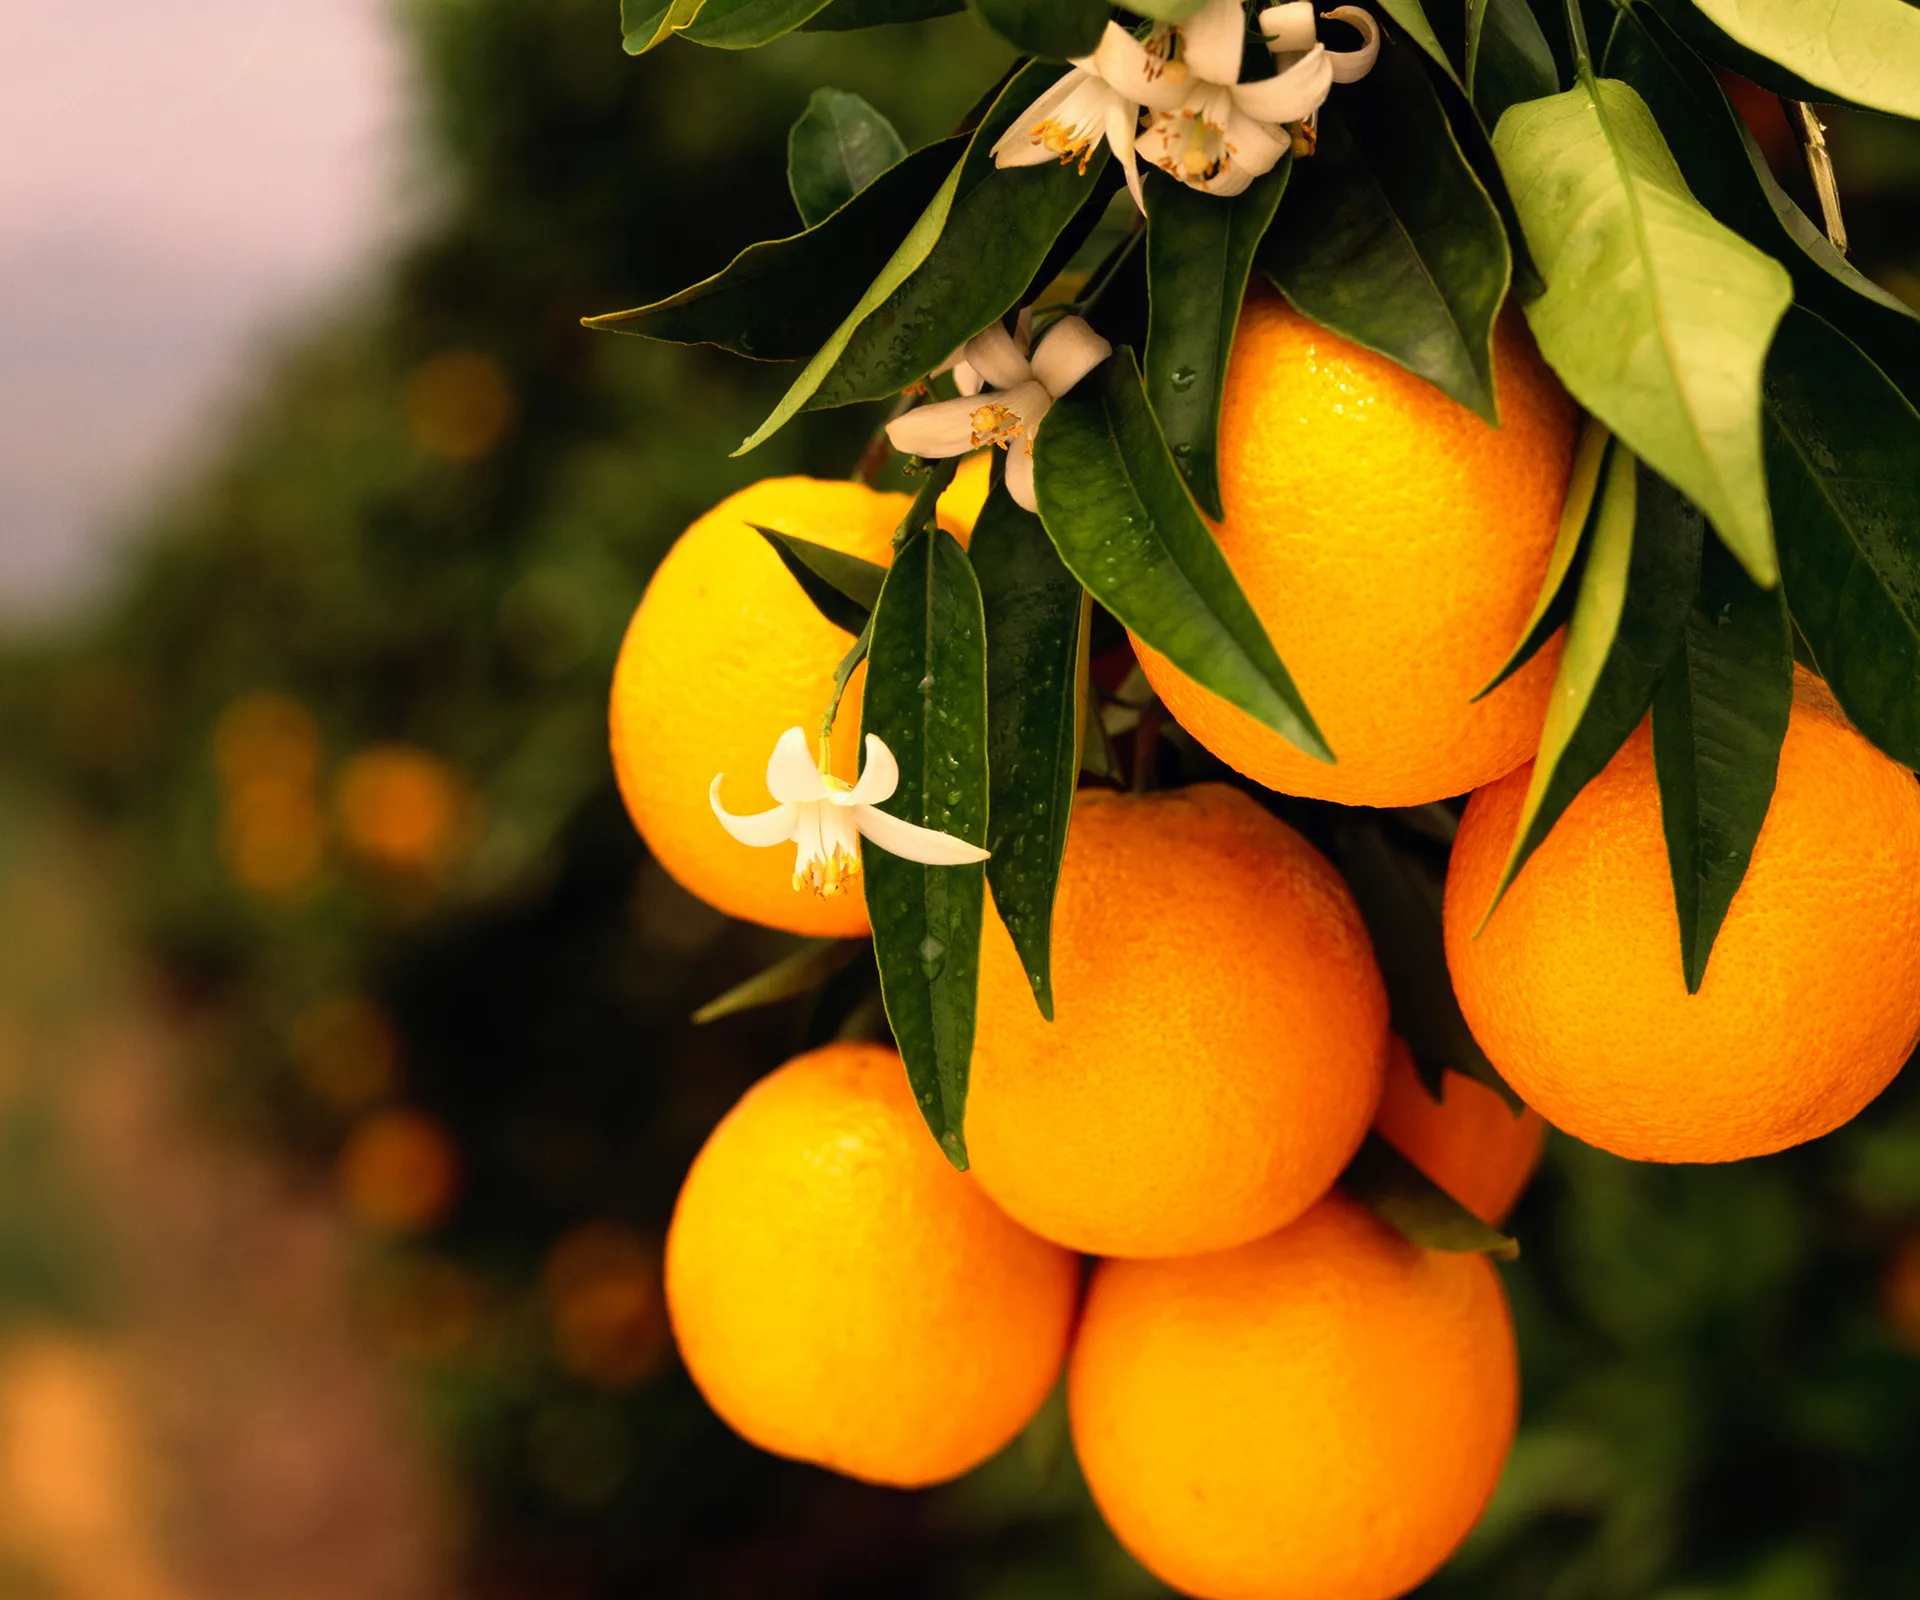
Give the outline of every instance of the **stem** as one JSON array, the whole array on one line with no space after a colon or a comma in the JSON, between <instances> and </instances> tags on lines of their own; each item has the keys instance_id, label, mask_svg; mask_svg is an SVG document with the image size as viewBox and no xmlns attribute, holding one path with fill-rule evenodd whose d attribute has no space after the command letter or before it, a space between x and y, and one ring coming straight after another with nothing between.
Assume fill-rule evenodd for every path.
<instances>
[{"instance_id":1,"label":"stem","mask_svg":"<svg viewBox=\"0 0 1920 1600\"><path fill-rule=\"evenodd\" d=\"M1584 81L1593 79L1594 73L1591 53L1580 0L1566 0L1566 11L1570 42L1577 75Z\"/></svg>"},{"instance_id":2,"label":"stem","mask_svg":"<svg viewBox=\"0 0 1920 1600\"><path fill-rule=\"evenodd\" d=\"M872 636L872 614L869 613L867 624L834 671L834 691L821 721L819 734L820 752L823 759L827 754L838 710L851 676L868 655Z\"/></svg>"},{"instance_id":3,"label":"stem","mask_svg":"<svg viewBox=\"0 0 1920 1600\"><path fill-rule=\"evenodd\" d=\"M1811 103L1783 98L1782 103L1789 121L1801 139L1803 156L1820 204L1826 234L1834 249L1843 256L1848 252L1848 239L1841 211L1836 172L1824 137L1825 127Z\"/></svg>"}]
</instances>

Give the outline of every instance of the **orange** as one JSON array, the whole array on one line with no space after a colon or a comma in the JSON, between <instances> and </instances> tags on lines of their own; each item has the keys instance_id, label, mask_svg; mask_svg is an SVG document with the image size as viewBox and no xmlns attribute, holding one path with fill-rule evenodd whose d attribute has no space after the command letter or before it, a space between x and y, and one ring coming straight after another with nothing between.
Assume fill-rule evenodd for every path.
<instances>
[{"instance_id":1,"label":"orange","mask_svg":"<svg viewBox=\"0 0 1920 1600\"><path fill-rule=\"evenodd\" d=\"M1086 789L1077 796L1052 925L1053 1022L1042 1019L1003 922L991 914L984 932L967 1134L973 1173L1009 1214L1042 1235L1084 1252L1121 1256L1163 1256L1238 1245L1294 1218L1329 1188L1362 1139L1379 1099L1388 1007L1367 934L1343 881L1313 846L1242 793L1220 785L1139 797Z\"/></svg>"},{"instance_id":2,"label":"orange","mask_svg":"<svg viewBox=\"0 0 1920 1600\"><path fill-rule=\"evenodd\" d=\"M430 873L450 864L472 841L478 803L461 774L447 762L425 750L403 744L375 745L357 753L343 765L336 786L335 800L345 844L353 856L395 872Z\"/></svg>"},{"instance_id":3,"label":"orange","mask_svg":"<svg viewBox=\"0 0 1920 1600\"><path fill-rule=\"evenodd\" d=\"M1073 1439L1095 1500L1121 1542L1163 1581L1202 1600L1388 1600L1414 1588L1449 1556L1478 1518L1498 1480L1515 1430L1518 1378L1512 1326L1499 1279L1484 1257L1420 1251L1347 1197L1334 1194L1285 1229L1231 1251L1169 1260L1104 1262L1094 1275L1070 1366L1069 1395Z\"/></svg>"},{"instance_id":4,"label":"orange","mask_svg":"<svg viewBox=\"0 0 1920 1600\"><path fill-rule=\"evenodd\" d=\"M1464 1014L1483 1049L1514 1089L1556 1126L1616 1154L1646 1161L1724 1161L1766 1154L1824 1134L1851 1118L1895 1076L1920 1034L1920 784L1848 726L1819 680L1799 671L1774 795L1743 883L1732 901L1697 995L1686 994L1648 725L1644 724L1572 805L1519 875L1480 937L1474 938L1507 855L1531 771L1524 768L1472 797L1454 846L1444 904L1447 958Z\"/></svg>"},{"instance_id":5,"label":"orange","mask_svg":"<svg viewBox=\"0 0 1920 1600\"><path fill-rule=\"evenodd\" d=\"M1442 1189L1484 1221L1497 1224L1509 1212L1538 1166L1545 1135L1545 1121L1531 1107L1516 1117L1495 1090L1450 1069L1444 1071L1438 1100L1428 1091L1403 1040L1392 1037L1383 1094L1374 1129Z\"/></svg>"},{"instance_id":6,"label":"orange","mask_svg":"<svg viewBox=\"0 0 1920 1600\"><path fill-rule=\"evenodd\" d=\"M833 673L854 638L822 617L753 525L767 526L882 565L891 561L891 537L910 504L906 495L879 493L858 483L796 477L761 481L729 497L683 532L657 568L627 631L613 679L610 714L612 755L621 794L651 853L683 887L729 915L807 935L856 937L869 931L860 891L822 898L794 889L792 849L744 847L724 832L709 807L708 788L715 775L725 773L721 799L732 813L753 813L772 807L763 776L775 743L788 728L800 725L812 739L831 698ZM837 717L833 743L836 772L851 782L857 770L864 665L854 673ZM963 538L977 512L975 470L954 488L955 510L942 523Z\"/></svg>"},{"instance_id":7,"label":"orange","mask_svg":"<svg viewBox=\"0 0 1920 1600\"><path fill-rule=\"evenodd\" d=\"M390 1108L370 1114L357 1124L337 1157L337 1178L345 1207L356 1220L373 1229L394 1234L412 1234L430 1229L445 1218L457 1197L461 1165L457 1148L441 1124L423 1112Z\"/></svg>"},{"instance_id":8,"label":"orange","mask_svg":"<svg viewBox=\"0 0 1920 1600\"><path fill-rule=\"evenodd\" d=\"M1077 1297L1080 1266L1070 1254L1033 1236L1001 1214L971 1178L952 1169L927 1132L895 1053L875 1045L841 1042L798 1057L755 1085L718 1126L693 1164L676 1205L666 1244L666 1296L673 1332L693 1380L724 1421L761 1448L877 1483L912 1487L952 1478L1000 1449L1031 1419L1058 1377Z\"/></svg>"},{"instance_id":9,"label":"orange","mask_svg":"<svg viewBox=\"0 0 1920 1600\"><path fill-rule=\"evenodd\" d=\"M1497 429L1386 358L1320 328L1268 295L1245 304L1229 367L1220 425L1219 458L1224 521L1215 529L1220 546L1338 760L1322 763L1197 684L1136 640L1142 668L1176 719L1221 760L1268 788L1356 805L1413 805L1464 792L1508 772L1535 749L1557 656L1557 642L1483 702L1471 703L1517 642L1543 582L1571 469L1574 409L1514 316L1499 324L1494 372L1503 426Z\"/></svg>"}]
</instances>

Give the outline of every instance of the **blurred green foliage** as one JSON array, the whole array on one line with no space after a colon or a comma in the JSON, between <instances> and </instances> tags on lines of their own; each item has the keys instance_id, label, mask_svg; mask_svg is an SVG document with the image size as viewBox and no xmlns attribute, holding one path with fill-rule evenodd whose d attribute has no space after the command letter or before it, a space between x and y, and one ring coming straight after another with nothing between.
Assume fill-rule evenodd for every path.
<instances>
[{"instance_id":1,"label":"blurred green foliage","mask_svg":"<svg viewBox=\"0 0 1920 1600\"><path fill-rule=\"evenodd\" d=\"M121 853L137 928L181 1003L209 1022L209 1084L219 1111L318 1166L344 1159L349 1206L396 1237L369 1245L362 1287L370 1325L408 1367L472 1501L473 1593L572 1600L618 1595L1081 1597L1161 1593L1100 1529L1073 1471L1058 1401L1008 1454L955 1487L918 1496L874 1490L764 1457L726 1434L671 1363L657 1300L657 1248L680 1176L707 1130L745 1086L806 1036L805 1001L693 1029L685 1013L790 947L781 937L724 923L652 868L619 807L605 753L604 694L624 623L665 544L701 509L758 476L849 469L875 421L867 411L810 415L748 460L726 457L786 384L784 370L580 331L578 317L659 297L798 223L784 183L785 131L820 85L856 90L892 116L910 145L947 131L1006 56L963 15L911 30L796 35L748 56L669 46L639 61L622 54L613 0L410 0L431 214L373 291L277 357L213 464L160 507L112 605L65 646L12 661L3 688L9 740L56 772ZM1920 1087L1909 1077L1850 1129L1807 1150L1729 1170L1636 1168L1561 1140L1513 1225L1528 1253L1506 1272L1522 1330L1528 1415L1510 1475L1484 1525L1430 1592L1486 1600L1846 1600L1920 1592ZM1920 154L1881 124L1844 125L1835 140L1860 161L1854 235L1890 283L1918 282ZM366 1128L402 1103L443 1134L460 1172L452 1199L406 1200L427 1156L370 1158ZM357 754L394 744L445 763L378 791L372 832L349 800Z\"/></svg>"}]
</instances>

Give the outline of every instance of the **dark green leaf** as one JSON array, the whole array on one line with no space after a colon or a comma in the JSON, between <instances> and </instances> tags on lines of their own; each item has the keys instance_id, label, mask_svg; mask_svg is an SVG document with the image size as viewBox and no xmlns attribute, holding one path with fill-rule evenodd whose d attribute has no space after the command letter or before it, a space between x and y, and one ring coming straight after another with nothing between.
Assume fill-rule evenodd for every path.
<instances>
[{"instance_id":1,"label":"dark green leaf","mask_svg":"<svg viewBox=\"0 0 1920 1600\"><path fill-rule=\"evenodd\" d=\"M1549 566L1533 610L1512 652L1492 679L1473 698L1479 701L1521 669L1571 616L1574 596L1578 591L1576 561L1584 545L1598 506L1598 490L1612 440L1602 424L1590 416L1584 419Z\"/></svg>"},{"instance_id":2,"label":"dark green leaf","mask_svg":"<svg viewBox=\"0 0 1920 1600\"><path fill-rule=\"evenodd\" d=\"M813 92L806 110L789 131L787 180L804 225L810 228L818 225L906 155L905 147L889 120L856 93L823 87Z\"/></svg>"},{"instance_id":3,"label":"dark green leaf","mask_svg":"<svg viewBox=\"0 0 1920 1600\"><path fill-rule=\"evenodd\" d=\"M975 525L968 552L980 585L986 630L988 763L990 780L988 883L1043 1015L1051 1021L1050 934L1055 892L1070 820L1079 762L1079 717L1084 694L1086 599L1079 583L1061 563L1038 518L1015 504L1002 484L996 483Z\"/></svg>"},{"instance_id":4,"label":"dark green leaf","mask_svg":"<svg viewBox=\"0 0 1920 1600\"><path fill-rule=\"evenodd\" d=\"M1644 100L1624 82L1585 77L1567 93L1515 106L1504 115L1493 139L1547 289L1525 309L1543 355L1578 400L1639 456L1695 501L1757 582L1771 585L1778 575L1759 438L1759 378L1768 344L1792 294L1784 268L1716 220L1691 195Z\"/></svg>"},{"instance_id":5,"label":"dark green leaf","mask_svg":"<svg viewBox=\"0 0 1920 1600\"><path fill-rule=\"evenodd\" d=\"M1454 64L1445 51L1419 0L1378 0L1378 8L1457 85L1461 81Z\"/></svg>"},{"instance_id":6,"label":"dark green leaf","mask_svg":"<svg viewBox=\"0 0 1920 1600\"><path fill-rule=\"evenodd\" d=\"M1895 760L1920 767L1920 413L1851 341L1807 310L1795 306L1784 323L1768 363L1766 382L1767 456L1780 541L1784 587L1792 615L1837 699L1860 731Z\"/></svg>"},{"instance_id":7,"label":"dark green leaf","mask_svg":"<svg viewBox=\"0 0 1920 1600\"><path fill-rule=\"evenodd\" d=\"M749 524L766 539L818 611L829 621L851 634L859 634L864 628L884 582L886 568L823 545L756 524Z\"/></svg>"},{"instance_id":8,"label":"dark green leaf","mask_svg":"<svg viewBox=\"0 0 1920 1600\"><path fill-rule=\"evenodd\" d=\"M1837 98L1905 118L1920 118L1920 9L1904 0L1848 0L1843 4L1810 7L1807 0L1693 0L1699 11L1735 42L1818 87L1820 100Z\"/></svg>"},{"instance_id":9,"label":"dark green leaf","mask_svg":"<svg viewBox=\"0 0 1920 1600\"><path fill-rule=\"evenodd\" d=\"M824 8L828 0L705 0L694 20L680 29L685 38L712 48L743 49L761 46L799 27Z\"/></svg>"},{"instance_id":10,"label":"dark green leaf","mask_svg":"<svg viewBox=\"0 0 1920 1600\"><path fill-rule=\"evenodd\" d=\"M1699 990L1718 931L1745 872L1770 803L1792 702L1793 664L1789 626L1781 592L1759 589L1716 542L1705 542L1700 591L1686 624L1682 646L1663 675L1652 705L1654 758L1679 926L1684 977L1689 994Z\"/></svg>"},{"instance_id":11,"label":"dark green leaf","mask_svg":"<svg viewBox=\"0 0 1920 1600\"><path fill-rule=\"evenodd\" d=\"M1111 12L1105 0L969 0L970 9L982 24L1024 54L1057 61L1089 55L1098 44Z\"/></svg>"},{"instance_id":12,"label":"dark green leaf","mask_svg":"<svg viewBox=\"0 0 1920 1600\"><path fill-rule=\"evenodd\" d=\"M828 5L802 25L804 31L843 31L889 24L916 22L965 10L965 0L831 0Z\"/></svg>"},{"instance_id":13,"label":"dark green leaf","mask_svg":"<svg viewBox=\"0 0 1920 1600\"><path fill-rule=\"evenodd\" d=\"M693 1023L704 1024L746 1010L773 1004L819 989L829 979L858 960L869 949L865 940L843 939L810 939L776 963L703 1005L691 1015Z\"/></svg>"},{"instance_id":14,"label":"dark green leaf","mask_svg":"<svg viewBox=\"0 0 1920 1600\"><path fill-rule=\"evenodd\" d=\"M1820 315L1867 349L1910 398L1920 400L1920 315L1849 265L1781 187L1713 73L1651 6L1636 2L1618 15L1606 52L1607 70L1639 91L1664 129L1691 189L1717 218L1781 260L1793 276L1795 301Z\"/></svg>"},{"instance_id":15,"label":"dark green leaf","mask_svg":"<svg viewBox=\"0 0 1920 1600\"><path fill-rule=\"evenodd\" d=\"M1520 1254L1518 1242L1484 1222L1445 1192L1379 1134L1370 1132L1339 1182L1339 1187L1420 1248L1453 1253L1484 1253L1500 1259L1516 1259Z\"/></svg>"},{"instance_id":16,"label":"dark green leaf","mask_svg":"<svg viewBox=\"0 0 1920 1600\"><path fill-rule=\"evenodd\" d=\"M1321 110L1316 155L1298 164L1285 209L1261 246L1260 265L1298 311L1425 378L1491 422L1497 422L1491 351L1492 326L1510 282L1512 259L1498 212L1464 156L1429 79L1408 47L1384 39L1374 70Z\"/></svg>"},{"instance_id":17,"label":"dark green leaf","mask_svg":"<svg viewBox=\"0 0 1920 1600\"><path fill-rule=\"evenodd\" d=\"M1323 761L1334 759L1255 613L1188 494L1147 400L1133 352L1126 347L1054 405L1035 440L1036 487L1042 521L1066 565L1088 591L1134 634L1208 688Z\"/></svg>"},{"instance_id":18,"label":"dark green leaf","mask_svg":"<svg viewBox=\"0 0 1920 1600\"><path fill-rule=\"evenodd\" d=\"M1146 244L1150 310L1144 369L1149 397L1176 461L1197 501L1214 518L1224 517L1218 483L1217 430L1228 360L1256 249L1267 231L1289 179L1290 156L1240 194L1227 200L1198 191L1156 172L1148 174Z\"/></svg>"},{"instance_id":19,"label":"dark green leaf","mask_svg":"<svg viewBox=\"0 0 1920 1600\"><path fill-rule=\"evenodd\" d=\"M1519 824L1487 917L1528 859L1587 783L1600 773L1645 716L1661 674L1676 653L1698 585L1704 521L1696 507L1617 445L1610 453L1601 504Z\"/></svg>"},{"instance_id":20,"label":"dark green leaf","mask_svg":"<svg viewBox=\"0 0 1920 1600\"><path fill-rule=\"evenodd\" d=\"M900 786L883 809L910 822L985 846L989 830L984 621L979 587L961 546L930 519L897 552L874 613L862 729L884 740L900 764ZM869 844L862 851L868 909L886 1012L923 1115L951 1162L965 1168L964 1113L973 1040L985 885L983 866L930 867L896 857Z\"/></svg>"},{"instance_id":21,"label":"dark green leaf","mask_svg":"<svg viewBox=\"0 0 1920 1600\"><path fill-rule=\"evenodd\" d=\"M830 337L856 299L859 285L886 266L900 239L912 227L955 168L967 143L964 135L923 148L884 173L832 217L801 234L748 247L722 272L651 306L584 319L587 327L682 344L711 344L753 359L772 361L801 359Z\"/></svg>"},{"instance_id":22,"label":"dark green leaf","mask_svg":"<svg viewBox=\"0 0 1920 1600\"><path fill-rule=\"evenodd\" d=\"M1195 14L1206 0L1126 0L1127 10L1161 21L1180 22Z\"/></svg>"},{"instance_id":23,"label":"dark green leaf","mask_svg":"<svg viewBox=\"0 0 1920 1600\"><path fill-rule=\"evenodd\" d=\"M628 54L638 55L646 52L692 20L700 10L703 0L622 0L621 15L624 47Z\"/></svg>"},{"instance_id":24,"label":"dark green leaf","mask_svg":"<svg viewBox=\"0 0 1920 1600\"><path fill-rule=\"evenodd\" d=\"M1032 62L1013 77L973 135L962 162L863 296L805 367L769 418L734 453L742 454L762 443L802 409L820 409L887 397L919 381L969 338L1013 308L1058 236L1097 189L1107 156L1104 145L1085 168L1050 162L1035 168L1000 169L993 164L992 145L1059 75L1058 66Z\"/></svg>"},{"instance_id":25,"label":"dark green leaf","mask_svg":"<svg viewBox=\"0 0 1920 1600\"><path fill-rule=\"evenodd\" d=\"M1560 81L1551 48L1526 0L1466 0L1465 86L1487 126L1493 127L1511 104L1549 96L1559 91Z\"/></svg>"},{"instance_id":26,"label":"dark green leaf","mask_svg":"<svg viewBox=\"0 0 1920 1600\"><path fill-rule=\"evenodd\" d=\"M1333 832L1334 854L1367 926L1390 999L1393 1030L1406 1042L1429 1089L1437 1093L1447 1069L1477 1080L1499 1093L1517 1114L1524 1106L1478 1046L1459 1008L1446 965L1442 927L1442 884L1422 862L1394 847L1381 827L1359 811L1342 811Z\"/></svg>"}]
</instances>

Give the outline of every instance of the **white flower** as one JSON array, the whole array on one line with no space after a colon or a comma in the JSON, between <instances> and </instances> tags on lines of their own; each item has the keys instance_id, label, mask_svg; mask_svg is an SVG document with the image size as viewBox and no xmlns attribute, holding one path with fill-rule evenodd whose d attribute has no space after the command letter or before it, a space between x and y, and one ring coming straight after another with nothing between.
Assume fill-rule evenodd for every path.
<instances>
[{"instance_id":1,"label":"white flower","mask_svg":"<svg viewBox=\"0 0 1920 1600\"><path fill-rule=\"evenodd\" d=\"M1209 0L1182 31L1181 58L1191 73L1188 94L1178 107L1157 111L1137 141L1138 156L1190 186L1224 197L1240 193L1276 164L1292 143L1284 125L1312 119L1334 82L1353 81L1370 70L1379 48L1378 24L1357 6L1342 6L1325 14L1353 24L1366 38L1362 49L1351 52L1330 51L1318 43L1311 0L1296 0L1264 10L1259 20L1279 70L1271 78L1240 82L1245 21L1240 0Z\"/></svg>"},{"instance_id":2,"label":"white flower","mask_svg":"<svg viewBox=\"0 0 1920 1600\"><path fill-rule=\"evenodd\" d=\"M886 433L896 450L924 457L951 457L994 443L1008 450L1006 485L1013 499L1026 510L1035 510L1032 446L1039 425L1052 404L1113 353L1111 345L1079 316L1065 315L1047 332L1029 358L1031 317L1023 311L1015 334L998 321L968 342L950 363L962 391L961 397L919 407L888 423Z\"/></svg>"},{"instance_id":3,"label":"white flower","mask_svg":"<svg viewBox=\"0 0 1920 1600\"><path fill-rule=\"evenodd\" d=\"M1093 55L1072 60L1070 70L1024 111L992 148L996 165L1003 168L1036 165L1054 159L1079 163L1082 172L1102 140L1109 144L1120 163L1137 207L1145 209L1133 151L1142 107L1161 111L1179 105L1186 94L1187 69L1175 57L1179 29L1163 24L1156 26L1144 44L1116 23L1109 22Z\"/></svg>"},{"instance_id":4,"label":"white flower","mask_svg":"<svg viewBox=\"0 0 1920 1600\"><path fill-rule=\"evenodd\" d=\"M826 897L845 891L860 875L860 836L904 859L931 865L957 865L985 861L990 852L949 835L903 821L877 809L877 804L893 795L900 781L897 763L885 743L875 735L866 735L866 763L857 783L850 787L815 764L802 728L792 727L779 738L766 769L767 788L778 804L763 813L739 817L726 811L719 797L724 774L716 775L710 787L710 805L721 824L738 842L758 848L790 843L798 845L792 886Z\"/></svg>"}]
</instances>

